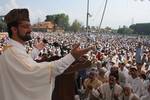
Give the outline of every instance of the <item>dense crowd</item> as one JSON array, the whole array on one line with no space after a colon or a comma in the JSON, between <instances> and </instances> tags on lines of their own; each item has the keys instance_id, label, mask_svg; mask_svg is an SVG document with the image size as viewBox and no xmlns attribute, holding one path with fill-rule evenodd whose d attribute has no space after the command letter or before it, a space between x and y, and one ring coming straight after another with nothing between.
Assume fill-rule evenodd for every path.
<instances>
[{"instance_id":1,"label":"dense crowd","mask_svg":"<svg viewBox=\"0 0 150 100\"><path fill-rule=\"evenodd\" d=\"M56 33L58 32L51 33L47 33L33 32L32 37L34 38L25 44L26 48L26 52L31 55L34 60L38 62L48 61L52 61L60 58L64 56L70 52L72 45L79 42L80 44L80 48L85 48L91 45L96 45L96 50L88 52L89 53L85 55L92 63L91 67L77 72L75 82L76 80L76 99L85 100L149 100L150 94L150 51L149 45L150 41L142 37L125 36L108 34L86 33ZM33 52L31 47L36 46L36 44L42 42L46 44L45 48L41 50L38 54ZM5 45L7 45L7 36L1 40L0 47L0 53L2 53L5 48Z\"/></svg>"}]
</instances>

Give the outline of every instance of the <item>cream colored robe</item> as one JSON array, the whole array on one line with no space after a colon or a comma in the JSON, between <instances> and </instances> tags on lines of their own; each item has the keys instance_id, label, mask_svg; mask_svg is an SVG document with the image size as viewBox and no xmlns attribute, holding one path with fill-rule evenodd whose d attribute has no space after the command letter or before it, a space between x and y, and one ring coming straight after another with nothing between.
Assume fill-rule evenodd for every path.
<instances>
[{"instance_id":1,"label":"cream colored robe","mask_svg":"<svg viewBox=\"0 0 150 100\"><path fill-rule=\"evenodd\" d=\"M51 100L51 98L52 92L54 88L55 78L58 74L59 75L64 72L64 70L70 66L75 60L73 56L70 54L66 55L66 56L59 60L48 63L49 62L37 63L35 62L30 55L26 54L25 47L21 44L13 40L10 40L9 42L9 46L7 47L2 55L0 55L0 100Z\"/></svg>"},{"instance_id":2,"label":"cream colored robe","mask_svg":"<svg viewBox=\"0 0 150 100\"><path fill-rule=\"evenodd\" d=\"M122 100L122 92L123 90L121 86L117 84L115 84L114 89L111 90L110 87L109 83L104 83L104 84L100 86L100 90L102 94L102 100L115 100L113 97L114 94L118 94L119 95L118 98L120 100Z\"/></svg>"}]
</instances>

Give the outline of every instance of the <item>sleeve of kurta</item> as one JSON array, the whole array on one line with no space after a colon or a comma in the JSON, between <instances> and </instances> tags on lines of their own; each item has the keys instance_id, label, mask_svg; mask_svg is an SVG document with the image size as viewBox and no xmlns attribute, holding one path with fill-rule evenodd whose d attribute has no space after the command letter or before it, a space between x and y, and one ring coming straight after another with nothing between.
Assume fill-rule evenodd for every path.
<instances>
[{"instance_id":1,"label":"sleeve of kurta","mask_svg":"<svg viewBox=\"0 0 150 100\"><path fill-rule=\"evenodd\" d=\"M69 54L64 57L62 59L51 62L51 66L52 64L51 68L52 72L51 70L52 73L51 73L54 77L64 72L65 69L69 66L75 61L74 57L70 54ZM34 48L31 53L31 57L35 60L35 59L38 55L40 51L36 48Z\"/></svg>"},{"instance_id":2,"label":"sleeve of kurta","mask_svg":"<svg viewBox=\"0 0 150 100\"><path fill-rule=\"evenodd\" d=\"M61 59L56 61L51 62L47 62L37 63L33 60L31 56L18 49L17 49L12 48L6 51L4 58L5 57L7 65L8 69L7 67L8 72L10 72L11 76L20 78L21 80L25 82L30 81L34 83L42 84L45 83L49 83L51 78L51 77L55 77L60 74L64 72L64 70L68 68L75 60L73 56L70 54L67 55Z\"/></svg>"},{"instance_id":3,"label":"sleeve of kurta","mask_svg":"<svg viewBox=\"0 0 150 100\"><path fill-rule=\"evenodd\" d=\"M58 60L54 61L53 61L50 63L52 67L52 76L53 74L55 78L58 74L59 75L65 71L75 60L75 58L70 54L69 54L64 57Z\"/></svg>"}]
</instances>

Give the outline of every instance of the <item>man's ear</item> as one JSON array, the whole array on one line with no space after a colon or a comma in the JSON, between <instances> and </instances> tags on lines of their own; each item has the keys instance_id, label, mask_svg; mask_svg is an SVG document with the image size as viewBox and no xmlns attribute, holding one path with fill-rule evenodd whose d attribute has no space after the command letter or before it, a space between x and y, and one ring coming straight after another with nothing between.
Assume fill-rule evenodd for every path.
<instances>
[{"instance_id":1,"label":"man's ear","mask_svg":"<svg viewBox=\"0 0 150 100\"><path fill-rule=\"evenodd\" d=\"M15 34L16 34L18 30L17 29L16 27L12 26L11 29L12 33Z\"/></svg>"}]
</instances>

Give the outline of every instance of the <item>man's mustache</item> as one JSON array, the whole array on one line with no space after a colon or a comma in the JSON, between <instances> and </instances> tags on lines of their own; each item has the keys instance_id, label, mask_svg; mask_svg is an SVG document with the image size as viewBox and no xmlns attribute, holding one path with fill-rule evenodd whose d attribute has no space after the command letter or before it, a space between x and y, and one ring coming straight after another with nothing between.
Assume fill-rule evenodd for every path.
<instances>
[{"instance_id":1,"label":"man's mustache","mask_svg":"<svg viewBox=\"0 0 150 100\"><path fill-rule=\"evenodd\" d=\"M31 34L30 32L26 32L23 39L24 41L28 41L32 39Z\"/></svg>"}]
</instances>

